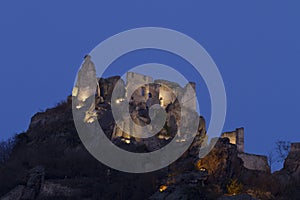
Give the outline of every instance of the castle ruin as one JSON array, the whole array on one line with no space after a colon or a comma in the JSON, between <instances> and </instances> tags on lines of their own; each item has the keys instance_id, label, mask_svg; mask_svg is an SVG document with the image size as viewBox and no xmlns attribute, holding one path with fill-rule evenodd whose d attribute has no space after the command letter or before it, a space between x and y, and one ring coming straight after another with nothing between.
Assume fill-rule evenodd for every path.
<instances>
[{"instance_id":1,"label":"castle ruin","mask_svg":"<svg viewBox=\"0 0 300 200\"><path fill-rule=\"evenodd\" d=\"M224 132L221 137L223 138L227 138L229 139L231 144L233 144L237 146L238 153L238 157L242 159L243 161L244 167L251 170L268 171L270 171L270 166L269 168L267 156L251 154L247 153L244 152L244 128L238 128L234 131L230 132ZM299 146L298 145L300 151L300 144Z\"/></svg>"},{"instance_id":2,"label":"castle ruin","mask_svg":"<svg viewBox=\"0 0 300 200\"><path fill-rule=\"evenodd\" d=\"M147 124L147 119L140 116L139 109L146 109L148 99L151 98L151 105L157 104L166 110L169 105L175 105L177 101L185 102L184 107L191 108L196 110L195 86L195 83L190 82L184 87L182 87L176 83L164 80L153 80L152 77L132 72L128 72L126 75L126 83L122 80L120 76L116 76L106 79L103 78L97 79L98 91L98 100L110 104L115 87L118 83L118 99L116 99L116 104L126 100L135 104L134 108L131 112L134 123L143 126ZM229 138L231 144L237 145L238 155L243 161L245 167L252 170L270 171L266 156L257 155L246 153L244 151L244 128L237 128L235 131L223 133L221 137ZM125 119L121 128L115 124L111 139L122 137L126 142L130 142L131 136L123 130L133 131L133 122ZM165 133L163 137L161 134L158 138L162 139L166 139L170 138L169 131L177 133L176 127L178 126L180 119L175 117L177 113L172 113L167 119L167 127L164 128ZM73 91L73 96L76 96L80 103L84 102L91 94L91 90L88 87L80 88L77 84ZM89 56L87 56L82 68L92 68L90 75L87 73L88 77L79 77L79 81L85 83L84 80L91 80L95 79L95 74L94 65L91 61ZM89 111L87 113L86 122L91 123L96 119L94 114ZM291 151L300 151L300 144L292 144ZM94 91L97 89L93 88L91 89ZM91 119L87 119L91 116Z\"/></svg>"}]
</instances>

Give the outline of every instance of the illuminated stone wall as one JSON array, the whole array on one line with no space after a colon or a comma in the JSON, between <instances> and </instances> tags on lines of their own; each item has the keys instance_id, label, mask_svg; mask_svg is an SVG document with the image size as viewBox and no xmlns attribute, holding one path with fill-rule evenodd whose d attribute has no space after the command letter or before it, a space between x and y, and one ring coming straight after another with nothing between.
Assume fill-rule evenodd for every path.
<instances>
[{"instance_id":1,"label":"illuminated stone wall","mask_svg":"<svg viewBox=\"0 0 300 200\"><path fill-rule=\"evenodd\" d=\"M118 85L117 91L115 91L115 92L119 98L124 98L125 94L125 84L123 80L122 80L120 76L112 76L114 77L106 78L107 79L101 78L99 79L100 93L100 95L103 99L104 100L108 102L111 101L112 94L114 89L115 89L116 84L117 84L119 80L120 82Z\"/></svg>"},{"instance_id":2,"label":"illuminated stone wall","mask_svg":"<svg viewBox=\"0 0 300 200\"><path fill-rule=\"evenodd\" d=\"M235 144L236 146L236 131L232 131L234 132L226 132L222 134L222 138L228 138L229 139L231 144Z\"/></svg>"},{"instance_id":3,"label":"illuminated stone wall","mask_svg":"<svg viewBox=\"0 0 300 200\"><path fill-rule=\"evenodd\" d=\"M191 108L192 110L196 110L196 105L197 103L196 98L197 100L196 95L196 90L195 92L196 87L196 84L192 82L188 83L190 84L187 84L183 90L183 95L181 101L184 106L188 108Z\"/></svg>"},{"instance_id":4,"label":"illuminated stone wall","mask_svg":"<svg viewBox=\"0 0 300 200\"><path fill-rule=\"evenodd\" d=\"M237 128L236 130L231 132L227 132L223 133L221 137L224 138L229 138L231 144L233 144L237 145L237 147L238 151L242 153L243 151L244 153L244 128Z\"/></svg>"},{"instance_id":5,"label":"illuminated stone wall","mask_svg":"<svg viewBox=\"0 0 300 200\"><path fill-rule=\"evenodd\" d=\"M160 103L161 101L161 106L165 108L167 106L172 103L174 103L177 97L180 96L183 90L180 86L179 84L172 82L164 80L155 80L155 84L160 85L159 93Z\"/></svg>"},{"instance_id":6,"label":"illuminated stone wall","mask_svg":"<svg viewBox=\"0 0 300 200\"><path fill-rule=\"evenodd\" d=\"M126 95L129 100L132 96L135 102L146 102L146 99L147 101L149 90L150 92L149 85L151 83L153 83L153 78L151 77L136 73L132 72L128 72L126 78L127 81L126 86ZM128 97L129 94L132 94L131 97Z\"/></svg>"},{"instance_id":7,"label":"illuminated stone wall","mask_svg":"<svg viewBox=\"0 0 300 200\"><path fill-rule=\"evenodd\" d=\"M162 85L160 88L159 95L159 99L161 99L161 106L165 107L169 104L174 102L176 99L175 95L174 95L172 90L171 89L167 87Z\"/></svg>"}]
</instances>

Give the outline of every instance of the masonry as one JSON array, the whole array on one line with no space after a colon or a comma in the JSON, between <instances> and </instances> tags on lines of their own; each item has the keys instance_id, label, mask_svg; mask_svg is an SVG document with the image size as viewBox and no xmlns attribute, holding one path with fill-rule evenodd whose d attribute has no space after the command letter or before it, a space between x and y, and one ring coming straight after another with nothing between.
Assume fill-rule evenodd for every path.
<instances>
[{"instance_id":1,"label":"masonry","mask_svg":"<svg viewBox=\"0 0 300 200\"><path fill-rule=\"evenodd\" d=\"M223 133L221 137L225 137L229 139L231 144L233 144L237 146L238 153L238 157L242 159L244 167L248 169L253 170L265 171L269 172L270 168L268 164L267 156L251 154L247 153L244 152L244 128L237 128L235 131ZM298 146L295 145L295 150L298 149L300 150L300 145Z\"/></svg>"},{"instance_id":2,"label":"masonry","mask_svg":"<svg viewBox=\"0 0 300 200\"><path fill-rule=\"evenodd\" d=\"M122 77L117 77L113 80L109 80L113 84L102 83L103 81L99 83L101 89L101 93L100 97L109 103L111 99L105 97L111 97L112 89L103 91L104 88L114 88L114 86L118 80L122 81L121 87L125 90L119 94L125 94L120 96L120 99L116 99L117 104L126 100L130 102L130 108L129 108L131 119L130 118L123 120L120 126L115 126L113 132L111 139L122 137L130 140L131 136L126 132L139 132L134 128L133 123L134 123L140 126L145 126L144 122L146 118L141 118L139 115L145 111L147 107L147 102L152 105L156 104L167 110L169 106L180 105L191 110L196 110L196 104L197 102L195 92L196 84L192 82L187 83L183 88L178 83L160 79L154 80L153 77L133 72L127 72L126 77L126 81L120 79ZM166 134L158 135L158 138L164 140L172 134L171 129L175 130L180 124L180 119L176 118L174 112L173 114L169 113L166 120L166 126L172 127ZM151 94L151 101L148 102L149 94ZM140 139L136 138L134 139L137 141ZM105 94L105 96L101 95Z\"/></svg>"},{"instance_id":3,"label":"masonry","mask_svg":"<svg viewBox=\"0 0 300 200\"><path fill-rule=\"evenodd\" d=\"M184 103L184 106L192 108L196 108L196 101L195 94L196 84L193 82L189 82L185 87L181 87L179 84L165 80L154 80L153 77L147 76L140 74L132 72L128 72L126 76L126 98L132 97L135 102L145 102L148 98L148 93L151 93L153 101L153 104L160 104L164 109L170 104L174 103L177 99Z\"/></svg>"}]
</instances>

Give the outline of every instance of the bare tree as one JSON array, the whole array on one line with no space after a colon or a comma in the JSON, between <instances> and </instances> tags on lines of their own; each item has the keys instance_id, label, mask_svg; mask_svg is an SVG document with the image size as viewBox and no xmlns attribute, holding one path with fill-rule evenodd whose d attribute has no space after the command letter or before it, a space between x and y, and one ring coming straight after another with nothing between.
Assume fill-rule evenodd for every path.
<instances>
[{"instance_id":1,"label":"bare tree","mask_svg":"<svg viewBox=\"0 0 300 200\"><path fill-rule=\"evenodd\" d=\"M276 161L276 157L273 150L272 150L270 151L269 151L267 156L268 160L268 163L270 167L270 168L272 172L272 167L273 165Z\"/></svg>"},{"instance_id":2,"label":"bare tree","mask_svg":"<svg viewBox=\"0 0 300 200\"><path fill-rule=\"evenodd\" d=\"M5 141L4 140L0 141L0 164L3 164L9 157L11 153L13 148L14 148L16 141L16 136L14 136Z\"/></svg>"},{"instance_id":3,"label":"bare tree","mask_svg":"<svg viewBox=\"0 0 300 200\"><path fill-rule=\"evenodd\" d=\"M276 142L276 146L275 148L278 155L278 160L276 161L280 162L283 162L286 158L287 157L290 150L291 143L288 141L278 141Z\"/></svg>"}]
</instances>

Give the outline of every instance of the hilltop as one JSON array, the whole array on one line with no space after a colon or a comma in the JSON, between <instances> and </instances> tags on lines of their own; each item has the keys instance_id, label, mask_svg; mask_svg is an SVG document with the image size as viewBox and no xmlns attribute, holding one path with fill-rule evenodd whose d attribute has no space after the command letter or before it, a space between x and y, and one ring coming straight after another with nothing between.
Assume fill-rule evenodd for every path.
<instances>
[{"instance_id":1,"label":"hilltop","mask_svg":"<svg viewBox=\"0 0 300 200\"><path fill-rule=\"evenodd\" d=\"M0 193L1 199L131 199L236 199L298 199L300 184L300 149L298 144L293 144L290 152L281 171L271 174L269 167L265 163L265 157L246 154L243 149L243 138L244 130L240 128L234 131L225 133L218 140L210 153L202 159L198 157L201 146L205 143L206 134L206 126L204 117L200 116L197 134L188 150L177 160L169 166L157 171L143 174L136 174L121 172L108 167L97 160L86 150L79 137L75 126L72 111L72 95L55 107L36 114L32 117L30 125L27 131L16 136L16 143L9 158L0 168ZM96 114L91 116L90 120L85 122L91 124L99 122L107 137L117 146L128 151L139 153L154 151L166 145L174 138L179 119L178 114L180 107L176 98L164 98L169 101L165 108L167 115L167 122L163 129L154 137L147 139L139 140L130 136L117 128L112 112L110 103L114 86L121 78L116 76L105 79L98 79L102 91L95 101ZM137 101L137 95L131 113L136 123L147 124L149 119L145 103ZM147 93L142 87L136 94ZM188 106L194 106L192 101Z\"/></svg>"}]
</instances>

